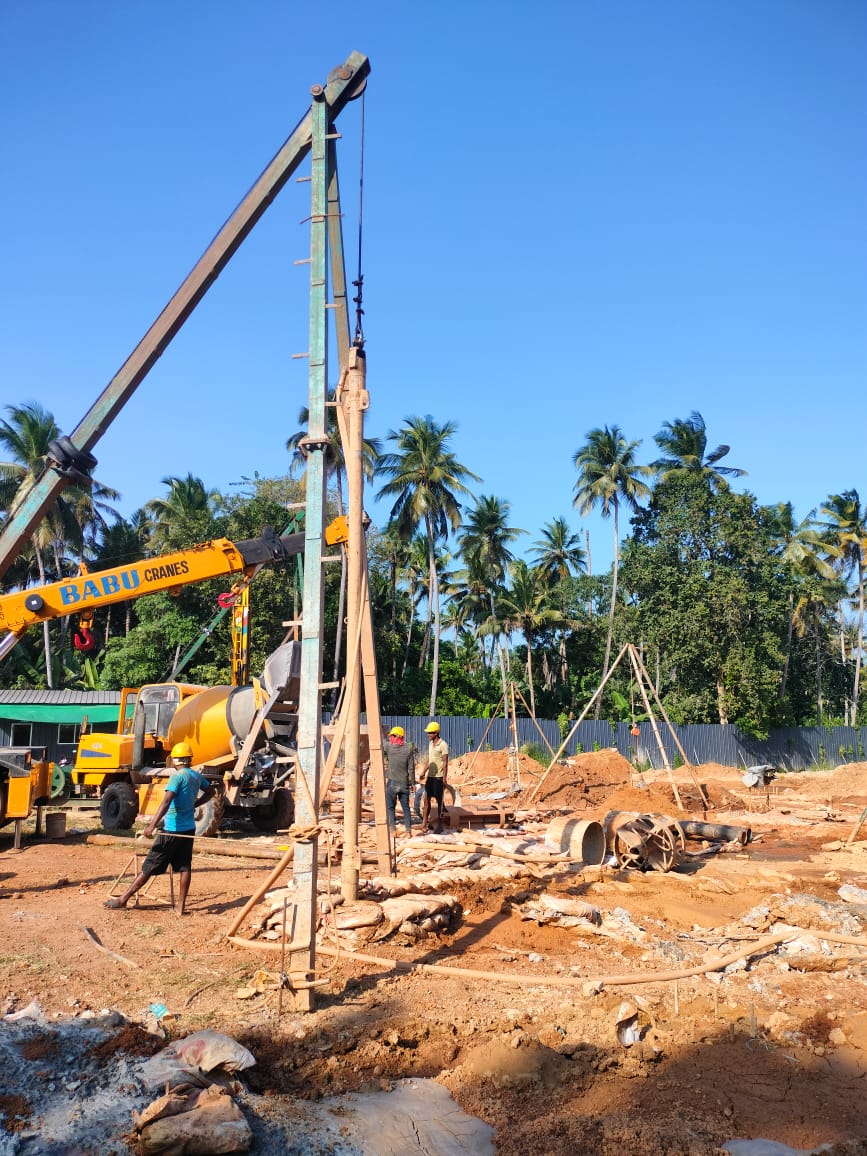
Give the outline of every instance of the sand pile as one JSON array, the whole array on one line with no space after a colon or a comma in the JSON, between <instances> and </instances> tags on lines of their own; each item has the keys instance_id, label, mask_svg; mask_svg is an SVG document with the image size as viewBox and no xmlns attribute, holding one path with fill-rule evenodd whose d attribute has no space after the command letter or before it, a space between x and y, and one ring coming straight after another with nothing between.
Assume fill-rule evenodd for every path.
<instances>
[{"instance_id":1,"label":"sand pile","mask_svg":"<svg viewBox=\"0 0 867 1156\"><path fill-rule=\"evenodd\" d=\"M449 760L449 780L471 792L477 790L496 788L498 784L504 789L508 787L510 779L508 750L500 750L472 752ZM529 787L539 781L544 774L546 768L523 752L517 755L519 778L522 786Z\"/></svg>"},{"instance_id":2,"label":"sand pile","mask_svg":"<svg viewBox=\"0 0 867 1156\"><path fill-rule=\"evenodd\" d=\"M571 756L565 763L551 767L532 803L528 802L536 784L526 787L517 800L518 808L533 806L541 809L556 809L581 810L600 806L617 788L630 786L635 772L630 763L614 749Z\"/></svg>"}]
</instances>

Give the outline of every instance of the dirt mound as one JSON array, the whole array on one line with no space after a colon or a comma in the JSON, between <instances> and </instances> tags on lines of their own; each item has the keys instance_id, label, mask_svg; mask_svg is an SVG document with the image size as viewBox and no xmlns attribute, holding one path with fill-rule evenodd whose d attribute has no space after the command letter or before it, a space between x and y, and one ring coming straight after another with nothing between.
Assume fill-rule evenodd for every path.
<instances>
[{"instance_id":1,"label":"dirt mound","mask_svg":"<svg viewBox=\"0 0 867 1156\"><path fill-rule=\"evenodd\" d=\"M499 781L504 788L510 783L509 753L506 749L493 751L480 751L463 755L449 761L449 779L458 785L481 789L487 786L495 787ZM525 753L518 753L518 770L521 784L536 784L545 772L546 768Z\"/></svg>"},{"instance_id":2,"label":"dirt mound","mask_svg":"<svg viewBox=\"0 0 867 1156\"><path fill-rule=\"evenodd\" d=\"M633 787L624 787L616 789L605 799L602 811L626 811L642 813L659 813L670 814L681 813L674 800L673 792L669 786L659 783L645 788Z\"/></svg>"},{"instance_id":3,"label":"dirt mound","mask_svg":"<svg viewBox=\"0 0 867 1156\"><path fill-rule=\"evenodd\" d=\"M614 749L577 755L551 768L532 802L529 801L536 784L525 789L517 800L517 807L535 806L542 809L555 808L582 809L600 806L616 788L630 785L635 772L630 763Z\"/></svg>"},{"instance_id":4,"label":"dirt mound","mask_svg":"<svg viewBox=\"0 0 867 1156\"><path fill-rule=\"evenodd\" d=\"M848 796L854 800L863 797L867 806L867 762L842 764L831 771L815 771L793 772L779 776L774 784L784 791L790 790L802 797L827 802L832 796L836 801Z\"/></svg>"}]
</instances>

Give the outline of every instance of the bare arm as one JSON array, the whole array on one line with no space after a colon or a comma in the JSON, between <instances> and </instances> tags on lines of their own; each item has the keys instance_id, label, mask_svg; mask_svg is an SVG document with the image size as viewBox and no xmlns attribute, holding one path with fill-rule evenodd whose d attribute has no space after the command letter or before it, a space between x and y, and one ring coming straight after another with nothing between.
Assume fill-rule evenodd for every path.
<instances>
[{"instance_id":1,"label":"bare arm","mask_svg":"<svg viewBox=\"0 0 867 1156\"><path fill-rule=\"evenodd\" d=\"M168 811L174 799L174 792L166 791L158 809L144 831L144 835L150 838L154 837L157 827ZM197 797L197 802L206 802L215 795L215 786L209 782Z\"/></svg>"},{"instance_id":2,"label":"bare arm","mask_svg":"<svg viewBox=\"0 0 867 1156\"><path fill-rule=\"evenodd\" d=\"M174 799L174 792L166 791L162 801L158 809L144 830L144 835L149 838L153 838L157 827L168 811Z\"/></svg>"}]
</instances>

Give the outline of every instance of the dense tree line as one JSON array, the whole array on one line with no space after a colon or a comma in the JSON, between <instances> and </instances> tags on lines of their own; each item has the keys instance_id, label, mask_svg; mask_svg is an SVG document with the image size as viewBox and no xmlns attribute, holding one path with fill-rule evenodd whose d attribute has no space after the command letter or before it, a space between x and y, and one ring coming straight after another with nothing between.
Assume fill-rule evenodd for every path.
<instances>
[{"instance_id":1,"label":"dense tree line","mask_svg":"<svg viewBox=\"0 0 867 1156\"><path fill-rule=\"evenodd\" d=\"M575 484L570 499L579 516L595 510L612 521L614 560L607 574L591 574L588 545L562 515L553 516L534 533L512 525L508 500L472 490L480 480L453 452L454 422L414 415L380 442L366 442L363 462L370 487L391 504L389 523L369 529L370 587L383 709L390 713L487 715L513 687L519 710L567 720L584 709L625 642L635 643L673 722L734 724L759 735L772 726L865 722L861 693L867 512L856 489L830 495L798 524L789 503L763 507L749 491L732 488L745 470L722 464L730 447L709 448L701 414L662 423L652 461L639 462L640 441L630 441L616 424L591 430L574 454ZM69 486L6 576L6 589L30 587L90 569L124 564L217 537L252 538L267 524L287 531L303 516L304 458L299 452L307 411L299 413L299 431L288 438L286 477L243 479L230 495L209 489L199 477L164 477L163 492L128 519L115 512L118 492L96 485L88 491ZM100 609L94 624L98 646L89 654L75 648L75 619L48 623L22 640L0 667L1 685L116 688L174 677L206 684L229 679L229 627L216 602L222 584L206 582ZM0 516L7 518L21 493L41 470L57 427L51 414L33 403L7 407L0 435ZM256 673L300 613L301 560L257 575L251 595L251 669ZM345 568L326 567L326 671L343 674ZM612 719L641 718L640 702L625 662L610 675L596 711ZM343 510L345 484L342 449L333 423L327 457L333 515Z\"/></svg>"}]
</instances>

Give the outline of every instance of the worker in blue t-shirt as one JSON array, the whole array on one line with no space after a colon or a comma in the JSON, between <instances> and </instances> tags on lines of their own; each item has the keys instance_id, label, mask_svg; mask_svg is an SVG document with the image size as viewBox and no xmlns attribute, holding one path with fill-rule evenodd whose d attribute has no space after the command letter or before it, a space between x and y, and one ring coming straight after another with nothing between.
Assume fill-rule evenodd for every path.
<instances>
[{"instance_id":1,"label":"worker in blue t-shirt","mask_svg":"<svg viewBox=\"0 0 867 1156\"><path fill-rule=\"evenodd\" d=\"M193 843L195 835L195 821L194 814L197 803L209 800L215 794L215 788L206 777L192 769L192 749L187 742L179 742L172 748L171 756L176 769L167 782L162 802L143 833L151 839L162 819L165 832L158 837L145 859L140 873L122 895L108 899L104 905L111 909L125 908L130 898L139 891L152 876L162 874L171 866L178 875L178 896L176 910L179 916L185 915L185 904L190 884Z\"/></svg>"}]
</instances>

